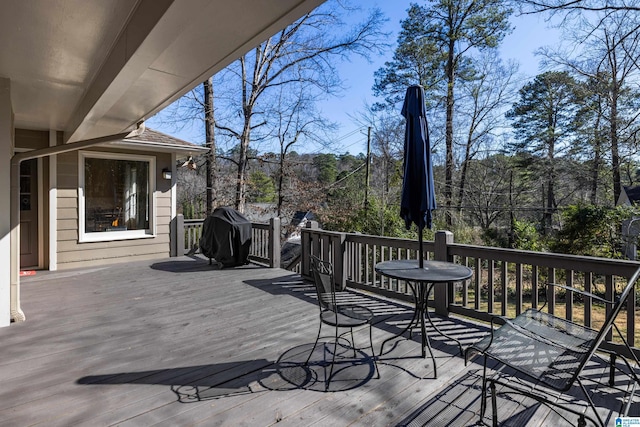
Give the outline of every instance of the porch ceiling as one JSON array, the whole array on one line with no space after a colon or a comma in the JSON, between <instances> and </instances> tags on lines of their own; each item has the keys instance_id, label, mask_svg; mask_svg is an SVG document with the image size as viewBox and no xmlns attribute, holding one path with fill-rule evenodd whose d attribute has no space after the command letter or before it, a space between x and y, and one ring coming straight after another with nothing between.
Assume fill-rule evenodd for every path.
<instances>
[{"instance_id":1,"label":"porch ceiling","mask_svg":"<svg viewBox=\"0 0 640 427\"><path fill-rule=\"evenodd\" d=\"M66 0L62 1L38 0L8 0L0 6L0 77L11 80L11 95L16 127L28 129L52 129L65 131L65 142L70 142L122 132L132 128L138 120L151 116L256 45L320 4L325 0L282 0L265 2L261 0Z\"/></svg>"}]
</instances>

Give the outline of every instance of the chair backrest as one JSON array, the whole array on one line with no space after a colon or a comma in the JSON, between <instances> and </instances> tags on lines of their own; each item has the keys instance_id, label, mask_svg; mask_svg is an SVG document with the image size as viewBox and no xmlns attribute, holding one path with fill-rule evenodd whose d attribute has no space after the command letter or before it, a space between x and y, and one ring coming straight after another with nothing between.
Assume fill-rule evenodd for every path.
<instances>
[{"instance_id":1,"label":"chair backrest","mask_svg":"<svg viewBox=\"0 0 640 427\"><path fill-rule=\"evenodd\" d=\"M336 304L335 285L333 275L333 267L331 263L327 261L324 261L315 256L311 255L310 259L311 263L311 269L317 294L319 306L323 310L333 310Z\"/></svg>"},{"instance_id":2,"label":"chair backrest","mask_svg":"<svg viewBox=\"0 0 640 427\"><path fill-rule=\"evenodd\" d=\"M633 292L636 283L640 277L640 267L632 276L627 283L625 287L614 304L612 305L611 309L591 346L586 354L587 356L580 365L578 372L580 372L598 349L604 340L609 331L612 327L618 315L624 306L628 298Z\"/></svg>"}]
</instances>

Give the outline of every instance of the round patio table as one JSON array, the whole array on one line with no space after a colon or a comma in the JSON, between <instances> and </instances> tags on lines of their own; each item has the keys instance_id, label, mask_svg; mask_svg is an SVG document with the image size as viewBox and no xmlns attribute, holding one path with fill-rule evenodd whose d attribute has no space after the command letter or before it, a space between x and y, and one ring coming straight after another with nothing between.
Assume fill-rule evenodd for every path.
<instances>
[{"instance_id":1,"label":"round patio table","mask_svg":"<svg viewBox=\"0 0 640 427\"><path fill-rule=\"evenodd\" d=\"M379 263L375 265L375 271L384 276L406 282L413 293L414 301L414 316L407 326L398 334L384 341L381 346L380 355L382 355L384 346L387 342L399 337L419 324L422 337L422 357L426 358L427 347L433 362L435 378L437 376L436 363L426 330L425 321L425 316L432 327L441 335L457 343L462 355L462 345L458 340L447 335L434 325L428 310L428 299L435 285L442 285L452 282L457 282L465 280L471 277L473 272L470 268L456 263L440 261L424 260L421 269L418 260L392 260Z\"/></svg>"}]
</instances>

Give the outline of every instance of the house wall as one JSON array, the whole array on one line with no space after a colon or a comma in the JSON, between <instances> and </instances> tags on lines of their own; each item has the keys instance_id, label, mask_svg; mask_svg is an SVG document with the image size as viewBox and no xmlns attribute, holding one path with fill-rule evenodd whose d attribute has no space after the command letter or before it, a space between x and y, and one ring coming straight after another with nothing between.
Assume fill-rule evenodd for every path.
<instances>
[{"instance_id":1,"label":"house wall","mask_svg":"<svg viewBox=\"0 0 640 427\"><path fill-rule=\"evenodd\" d=\"M171 188L171 181L162 178L162 168L172 168L171 154L159 153L152 153L156 158L156 189L155 193L156 213L156 236L152 237L129 240L79 243L78 198L78 169L79 155L76 151L57 155L57 269L64 269L152 259L170 257ZM92 151L112 152L149 155L150 153L121 150L97 149Z\"/></svg>"},{"instance_id":2,"label":"house wall","mask_svg":"<svg viewBox=\"0 0 640 427\"><path fill-rule=\"evenodd\" d=\"M47 148L49 145L49 131L40 131L20 129L15 129L15 140L16 148L20 149L29 150L34 150Z\"/></svg>"},{"instance_id":3,"label":"house wall","mask_svg":"<svg viewBox=\"0 0 640 427\"><path fill-rule=\"evenodd\" d=\"M45 268L49 266L49 254L47 250L49 243L50 229L48 219L48 215L50 203L48 193L50 187L49 180L50 157L37 158L38 178L38 207L40 216L38 221L39 247L39 263L38 267ZM37 150L47 148L50 144L50 132L20 129L15 129L15 141L16 151L26 151ZM58 144L62 144L62 132L58 140Z\"/></svg>"}]
</instances>

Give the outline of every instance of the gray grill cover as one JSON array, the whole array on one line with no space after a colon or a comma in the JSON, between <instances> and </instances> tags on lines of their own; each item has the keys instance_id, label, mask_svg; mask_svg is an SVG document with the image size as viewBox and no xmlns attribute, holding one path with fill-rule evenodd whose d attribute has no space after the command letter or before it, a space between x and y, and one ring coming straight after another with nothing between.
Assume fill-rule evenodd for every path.
<instances>
[{"instance_id":1,"label":"gray grill cover","mask_svg":"<svg viewBox=\"0 0 640 427\"><path fill-rule=\"evenodd\" d=\"M251 223L241 214L232 208L226 207L222 207L214 210L215 211L204 220L202 234L200 241L200 249L202 254L210 259L214 259L225 267L239 266L249 263L248 259L251 243Z\"/></svg>"}]
</instances>

